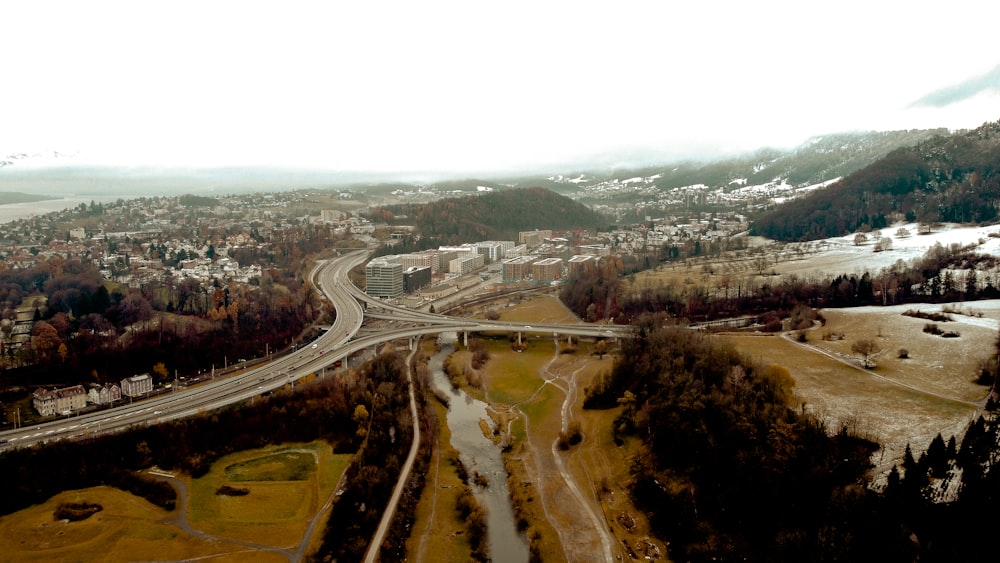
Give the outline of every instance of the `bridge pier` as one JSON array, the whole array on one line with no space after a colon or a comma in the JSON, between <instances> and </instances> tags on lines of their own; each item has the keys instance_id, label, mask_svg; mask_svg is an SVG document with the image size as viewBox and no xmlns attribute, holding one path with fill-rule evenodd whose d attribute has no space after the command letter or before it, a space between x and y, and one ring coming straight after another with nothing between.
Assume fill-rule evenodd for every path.
<instances>
[{"instance_id":1,"label":"bridge pier","mask_svg":"<svg viewBox=\"0 0 1000 563\"><path fill-rule=\"evenodd\" d=\"M522 344L522 334L519 330L517 333L517 340L518 346L521 346Z\"/></svg>"},{"instance_id":2,"label":"bridge pier","mask_svg":"<svg viewBox=\"0 0 1000 563\"><path fill-rule=\"evenodd\" d=\"M468 331L464 331L463 334L463 344L465 348L468 348Z\"/></svg>"}]
</instances>

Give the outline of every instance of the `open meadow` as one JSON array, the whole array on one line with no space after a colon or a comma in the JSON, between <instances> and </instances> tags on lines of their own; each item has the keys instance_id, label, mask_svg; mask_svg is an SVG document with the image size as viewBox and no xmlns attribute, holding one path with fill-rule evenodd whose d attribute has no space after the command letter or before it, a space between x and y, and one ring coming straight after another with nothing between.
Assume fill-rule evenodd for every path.
<instances>
[{"instance_id":1,"label":"open meadow","mask_svg":"<svg viewBox=\"0 0 1000 563\"><path fill-rule=\"evenodd\" d=\"M310 522L333 491L351 459L351 455L333 454L329 444L316 443L276 446L236 453L218 460L206 475L197 479L182 475L174 478L180 489L177 510L168 512L124 491L104 486L61 493L43 503L0 518L0 559L7 561L149 561L201 559L215 561L286 561L298 548ZM53 515L58 505L70 502L99 504L103 509L81 521L56 520ZM220 494L221 487L228 487L229 494Z\"/></svg>"},{"instance_id":2,"label":"open meadow","mask_svg":"<svg viewBox=\"0 0 1000 563\"><path fill-rule=\"evenodd\" d=\"M60 493L43 503L0 518L0 559L7 561L125 561L190 560L274 562L287 560L276 554L249 550L245 547L185 532L172 523L175 514L155 506L143 499L118 489L103 486ZM85 520L73 522L54 519L54 512L59 505L68 502L99 503L103 509Z\"/></svg>"},{"instance_id":3,"label":"open meadow","mask_svg":"<svg viewBox=\"0 0 1000 563\"><path fill-rule=\"evenodd\" d=\"M197 479L186 479L190 493L188 517L191 526L205 533L222 538L276 547L289 548L298 546L311 520L333 491L351 459L348 454L333 454L329 446L321 443L273 446L231 454L216 461L207 474ZM248 491L245 495L217 494L222 487Z\"/></svg>"}]
</instances>

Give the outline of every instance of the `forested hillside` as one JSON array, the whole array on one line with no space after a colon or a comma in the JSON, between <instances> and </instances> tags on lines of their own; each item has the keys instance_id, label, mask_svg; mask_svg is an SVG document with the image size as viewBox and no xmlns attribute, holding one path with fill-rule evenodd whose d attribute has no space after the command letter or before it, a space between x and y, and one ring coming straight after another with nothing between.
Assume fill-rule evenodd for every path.
<instances>
[{"instance_id":1,"label":"forested hillside","mask_svg":"<svg viewBox=\"0 0 1000 563\"><path fill-rule=\"evenodd\" d=\"M901 219L929 224L941 221L984 223L998 220L1000 201L1000 121L986 124L974 130L938 137L909 148L898 149L880 160L811 195L781 205L761 214L754 223L754 233L780 240L810 240L842 235L861 230L883 228Z\"/></svg>"},{"instance_id":2,"label":"forested hillside","mask_svg":"<svg viewBox=\"0 0 1000 563\"><path fill-rule=\"evenodd\" d=\"M831 428L799 407L791 389L795 382L785 367L756 365L722 341L690 330L666 326L664 316L647 316L637 320L635 337L624 341L613 368L586 390L585 409L620 408L610 430L616 440L640 439L645 451L633 460L631 489L635 502L648 514L655 535L669 542L672 561L751 561L768 562L835 561L909 562L916 561L987 561L996 556L989 515L1000 491L1000 471L996 471L1000 426L992 400L961 438L937 436L923 455L915 456L908 447L901 467L893 467L884 486L874 484L870 455L881 445L848 427Z\"/></svg>"},{"instance_id":3,"label":"forested hillside","mask_svg":"<svg viewBox=\"0 0 1000 563\"><path fill-rule=\"evenodd\" d=\"M475 196L445 199L425 204L410 204L387 206L373 211L370 215L373 219L394 222L407 222L415 225L421 236L441 244L455 244L484 240L516 240L518 232L537 229L580 229L591 230L603 224L602 217L582 204L548 190L539 188L529 188L489 192Z\"/></svg>"}]
</instances>

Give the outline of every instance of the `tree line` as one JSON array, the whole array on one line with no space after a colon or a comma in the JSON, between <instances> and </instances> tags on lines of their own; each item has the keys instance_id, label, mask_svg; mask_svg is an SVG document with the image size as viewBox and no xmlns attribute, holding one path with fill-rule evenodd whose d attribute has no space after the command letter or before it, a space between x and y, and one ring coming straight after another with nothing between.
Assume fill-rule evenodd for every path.
<instances>
[{"instance_id":1,"label":"tree line","mask_svg":"<svg viewBox=\"0 0 1000 563\"><path fill-rule=\"evenodd\" d=\"M936 244L921 257L908 262L899 261L876 272L841 274L827 278L788 276L717 277L714 291L705 286L669 283L632 289L624 283L625 265L619 258L603 256L597 263L572 273L560 291L560 299L582 319L590 321L607 319L623 325L645 313L665 312L674 317L694 322L757 314L779 321L801 306L813 308L895 304L913 302L947 302L961 300L990 299L1000 297L1000 260L989 254L979 252L976 245L944 245ZM780 329L780 322L773 327Z\"/></svg>"}]
</instances>

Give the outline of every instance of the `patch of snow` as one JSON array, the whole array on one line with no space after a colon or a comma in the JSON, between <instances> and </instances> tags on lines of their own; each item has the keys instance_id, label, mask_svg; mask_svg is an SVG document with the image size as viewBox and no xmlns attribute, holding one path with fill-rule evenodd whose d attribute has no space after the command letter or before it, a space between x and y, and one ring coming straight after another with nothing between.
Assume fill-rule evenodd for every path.
<instances>
[{"instance_id":1,"label":"patch of snow","mask_svg":"<svg viewBox=\"0 0 1000 563\"><path fill-rule=\"evenodd\" d=\"M1000 233L1000 225L980 226L968 226L956 224L944 224L928 234L918 234L918 225L914 223L899 223L880 230L882 237L892 239L892 249L874 253L875 240L871 233L867 233L869 239L861 245L854 244L855 233L841 237L836 237L814 241L810 244L826 248L820 255L800 261L794 269L800 273L811 271L829 273L832 268L841 273L869 271L873 274L901 260L905 262L923 257L929 249L939 243L946 248L954 244L962 246L978 244L976 251L985 254L1000 255L1000 237L989 237L990 233ZM906 228L911 234L905 237L895 235L900 228ZM778 271L783 269L779 263Z\"/></svg>"}]
</instances>

